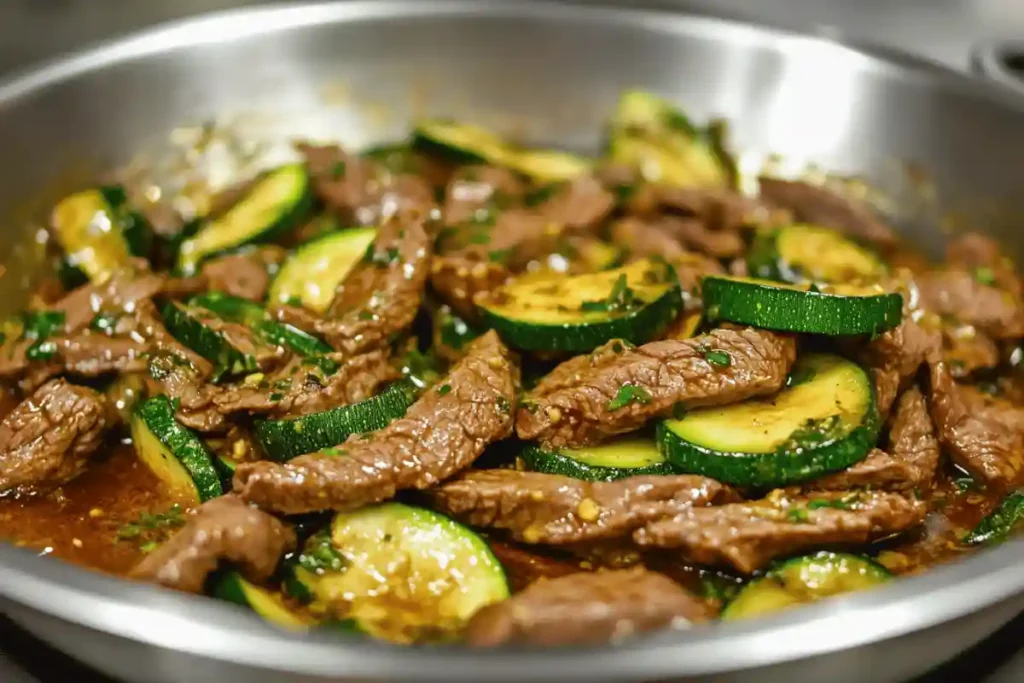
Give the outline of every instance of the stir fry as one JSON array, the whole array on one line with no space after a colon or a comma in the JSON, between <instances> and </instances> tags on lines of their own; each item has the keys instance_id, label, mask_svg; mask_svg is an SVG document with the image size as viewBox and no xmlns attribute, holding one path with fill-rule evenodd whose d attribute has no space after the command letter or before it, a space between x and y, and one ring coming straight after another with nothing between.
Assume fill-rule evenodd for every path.
<instances>
[{"instance_id":1,"label":"stir fry","mask_svg":"<svg viewBox=\"0 0 1024 683\"><path fill-rule=\"evenodd\" d=\"M1024 513L1024 386L1019 369L1024 322L1021 279L996 243L979 233L956 236L941 264L920 259L866 202L820 185L763 176L757 194L742 193L720 122L698 126L670 101L632 90L620 96L601 158L519 146L483 128L448 120L420 121L405 141L356 152L335 145L297 144L297 161L243 180L214 199L207 214L188 220L126 183L86 188L61 200L51 213L49 246L55 266L22 312L5 323L0 351L0 526L7 541L108 573L236 603L284 629L321 630L400 643L463 643L473 646L594 644L717 620L747 619L879 585L1008 537Z\"/></svg>"}]
</instances>

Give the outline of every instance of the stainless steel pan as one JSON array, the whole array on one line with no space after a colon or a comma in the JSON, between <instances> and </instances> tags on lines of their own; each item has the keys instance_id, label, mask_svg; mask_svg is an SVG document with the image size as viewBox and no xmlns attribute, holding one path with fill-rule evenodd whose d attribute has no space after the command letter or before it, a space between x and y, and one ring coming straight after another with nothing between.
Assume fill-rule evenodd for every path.
<instances>
[{"instance_id":1,"label":"stainless steel pan","mask_svg":"<svg viewBox=\"0 0 1024 683\"><path fill-rule=\"evenodd\" d=\"M679 99L698 118L718 113L735 121L735 141L751 164L770 152L889 185L901 160L914 160L928 169L948 207L972 198L984 210L990 200L1002 202L1008 217L1024 209L1024 108L1010 94L901 55L726 21L666 11L530 2L416 2L412 0L281 7L234 12L157 29L69 58L0 85L0 207L9 211L85 159L97 166L118 165L177 125L231 112L260 111L252 134L277 139L293 134L333 136L354 144L403 133L411 115L451 114L516 131L533 140L596 148L602 120L623 87L646 86ZM299 637L277 632L249 615L210 601L110 579L7 546L0 547L0 604L16 621L60 648L111 675L138 681L312 681L406 679L449 681L506 680L647 680L663 678L715 681L897 681L916 674L979 640L1024 608L1024 543L1015 542L867 594L827 602L752 623L713 625L682 633L665 633L612 648L534 652L472 652L457 648L401 649L316 635ZM944 240L932 217L903 223L914 242L936 253ZM988 212L975 225L997 233L1021 256L1024 236ZM9 269L31 260L8 256Z\"/></svg>"}]
</instances>

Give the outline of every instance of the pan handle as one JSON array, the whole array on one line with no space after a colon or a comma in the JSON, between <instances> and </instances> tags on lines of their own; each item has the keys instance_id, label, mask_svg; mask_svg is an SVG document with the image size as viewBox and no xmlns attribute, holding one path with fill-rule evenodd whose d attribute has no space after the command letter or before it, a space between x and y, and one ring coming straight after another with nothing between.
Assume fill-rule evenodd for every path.
<instances>
[{"instance_id":1,"label":"pan handle","mask_svg":"<svg viewBox=\"0 0 1024 683\"><path fill-rule=\"evenodd\" d=\"M1024 39L1001 39L987 41L976 44L971 51L971 69L973 73L990 79L1024 96Z\"/></svg>"}]
</instances>

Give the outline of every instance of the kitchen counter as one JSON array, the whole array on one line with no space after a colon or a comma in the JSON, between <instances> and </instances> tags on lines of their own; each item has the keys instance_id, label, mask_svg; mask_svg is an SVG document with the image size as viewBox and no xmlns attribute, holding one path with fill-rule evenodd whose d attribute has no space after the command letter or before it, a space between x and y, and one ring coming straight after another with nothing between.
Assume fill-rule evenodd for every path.
<instances>
[{"instance_id":1,"label":"kitchen counter","mask_svg":"<svg viewBox=\"0 0 1024 683\"><path fill-rule=\"evenodd\" d=\"M702 9L878 42L919 54L957 69L968 69L970 49L976 42L997 37L1024 36L1024 3L1019 0L757 0L692 0L681 4ZM0 2L0 79L13 70L147 26L204 12L272 3L263 0L4 0ZM86 670L0 617L0 683L115 683ZM1023 614L988 640L914 683L939 683L945 681L983 681L987 683L1010 683L1024 681L1024 651L1020 651L1024 620Z\"/></svg>"}]
</instances>

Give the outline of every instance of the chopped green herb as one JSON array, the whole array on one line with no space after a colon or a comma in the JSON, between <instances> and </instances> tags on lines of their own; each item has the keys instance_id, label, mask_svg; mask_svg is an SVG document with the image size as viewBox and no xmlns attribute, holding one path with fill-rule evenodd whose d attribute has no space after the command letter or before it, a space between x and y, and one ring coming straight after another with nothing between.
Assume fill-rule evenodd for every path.
<instances>
[{"instance_id":1,"label":"chopped green herb","mask_svg":"<svg viewBox=\"0 0 1024 683\"><path fill-rule=\"evenodd\" d=\"M344 177L346 172L346 163L343 159L335 162L332 166L330 171L332 178L336 179L340 179Z\"/></svg>"},{"instance_id":2,"label":"chopped green herb","mask_svg":"<svg viewBox=\"0 0 1024 683\"><path fill-rule=\"evenodd\" d=\"M374 320L375 316L371 311L365 310L360 310L357 316L359 320L368 321Z\"/></svg>"},{"instance_id":3,"label":"chopped green herb","mask_svg":"<svg viewBox=\"0 0 1024 683\"><path fill-rule=\"evenodd\" d=\"M977 267L974 272L974 279L979 283L985 285L992 285L995 283L996 277L993 269L986 267Z\"/></svg>"},{"instance_id":4,"label":"chopped green herb","mask_svg":"<svg viewBox=\"0 0 1024 683\"><path fill-rule=\"evenodd\" d=\"M424 354L414 347L410 347L402 356L402 374L419 389L422 390L436 383L440 378L441 372L438 360L433 354Z\"/></svg>"},{"instance_id":5,"label":"chopped green herb","mask_svg":"<svg viewBox=\"0 0 1024 683\"><path fill-rule=\"evenodd\" d=\"M284 396L284 394L277 392L272 392L269 397L270 401L276 402L281 400Z\"/></svg>"},{"instance_id":6,"label":"chopped green herb","mask_svg":"<svg viewBox=\"0 0 1024 683\"><path fill-rule=\"evenodd\" d=\"M152 543L157 544L166 538L172 530L179 528L185 524L184 512L180 505L174 504L167 511L160 513L142 513L136 521L124 525L116 532L115 541L137 540L147 544Z\"/></svg>"},{"instance_id":7,"label":"chopped green herb","mask_svg":"<svg viewBox=\"0 0 1024 683\"><path fill-rule=\"evenodd\" d=\"M845 496L841 498L833 499L814 499L808 502L807 508L810 510L825 508L840 509L845 510L850 509L856 498L856 493L852 496Z\"/></svg>"},{"instance_id":8,"label":"chopped green herb","mask_svg":"<svg viewBox=\"0 0 1024 683\"><path fill-rule=\"evenodd\" d=\"M705 573L700 578L700 583L699 594L705 599L716 600L723 604L728 602L733 599L743 585L738 580L734 578L711 573Z\"/></svg>"},{"instance_id":9,"label":"chopped green herb","mask_svg":"<svg viewBox=\"0 0 1024 683\"><path fill-rule=\"evenodd\" d=\"M332 544L329 532L325 530L317 533L308 539L303 550L298 559L299 565L303 568L319 575L329 571L341 571L345 565L345 559Z\"/></svg>"},{"instance_id":10,"label":"chopped green herb","mask_svg":"<svg viewBox=\"0 0 1024 683\"><path fill-rule=\"evenodd\" d=\"M400 256L398 247L389 247L383 250L371 252L370 262L379 267L386 267L398 261Z\"/></svg>"},{"instance_id":11,"label":"chopped green herb","mask_svg":"<svg viewBox=\"0 0 1024 683\"><path fill-rule=\"evenodd\" d=\"M339 369L339 364L335 361L327 357L318 355L306 357L302 361L302 366L313 367L317 369L326 376L332 375Z\"/></svg>"},{"instance_id":12,"label":"chopped green herb","mask_svg":"<svg viewBox=\"0 0 1024 683\"><path fill-rule=\"evenodd\" d=\"M94 317L90 324L90 329L108 334L113 333L117 323L120 318L115 315L100 312Z\"/></svg>"},{"instance_id":13,"label":"chopped green herb","mask_svg":"<svg viewBox=\"0 0 1024 683\"><path fill-rule=\"evenodd\" d=\"M441 343L450 348L460 350L468 343L480 335L480 331L469 325L465 320L451 312L447 307L443 307L438 313L439 334Z\"/></svg>"},{"instance_id":14,"label":"chopped green herb","mask_svg":"<svg viewBox=\"0 0 1024 683\"><path fill-rule=\"evenodd\" d=\"M706 348L701 350L703 357L711 364L718 367L729 367L731 364L731 357L727 352L720 350Z\"/></svg>"},{"instance_id":15,"label":"chopped green herb","mask_svg":"<svg viewBox=\"0 0 1024 683\"><path fill-rule=\"evenodd\" d=\"M484 245L490 243L491 237L490 233L486 231L476 231L469 237L469 243L477 245Z\"/></svg>"},{"instance_id":16,"label":"chopped green herb","mask_svg":"<svg viewBox=\"0 0 1024 683\"><path fill-rule=\"evenodd\" d=\"M445 384L440 386L438 390L438 394L442 396L446 395L452 391L451 385Z\"/></svg>"},{"instance_id":17,"label":"chopped green herb","mask_svg":"<svg viewBox=\"0 0 1024 683\"><path fill-rule=\"evenodd\" d=\"M559 187L559 184L549 184L536 189L526 194L523 200L524 205L528 207L536 207L549 201Z\"/></svg>"},{"instance_id":18,"label":"chopped green herb","mask_svg":"<svg viewBox=\"0 0 1024 683\"><path fill-rule=\"evenodd\" d=\"M337 456L342 456L346 454L346 451L336 446L333 446L325 448L320 451L326 455L334 457Z\"/></svg>"},{"instance_id":19,"label":"chopped green herb","mask_svg":"<svg viewBox=\"0 0 1024 683\"><path fill-rule=\"evenodd\" d=\"M508 415L511 411L511 407L510 403L506 398L502 397L498 397L497 402L498 407L500 411L504 414Z\"/></svg>"},{"instance_id":20,"label":"chopped green herb","mask_svg":"<svg viewBox=\"0 0 1024 683\"><path fill-rule=\"evenodd\" d=\"M625 203L631 200L635 195L638 189L638 186L633 184L620 184L612 188L619 203Z\"/></svg>"},{"instance_id":21,"label":"chopped green herb","mask_svg":"<svg viewBox=\"0 0 1024 683\"><path fill-rule=\"evenodd\" d=\"M39 341L29 347L26 351L26 358L33 360L50 360L57 354L57 344L52 341Z\"/></svg>"},{"instance_id":22,"label":"chopped green herb","mask_svg":"<svg viewBox=\"0 0 1024 683\"><path fill-rule=\"evenodd\" d=\"M618 410L634 402L646 405L650 403L652 399L651 394L643 387L632 385L623 385L618 391L613 399L606 406L607 410L612 411Z\"/></svg>"},{"instance_id":23,"label":"chopped green herb","mask_svg":"<svg viewBox=\"0 0 1024 683\"><path fill-rule=\"evenodd\" d=\"M597 301L587 301L582 303L580 309L586 312L605 311L609 312L626 311L641 307L644 303L628 285L626 274L622 273L616 280L609 294L605 299Z\"/></svg>"},{"instance_id":24,"label":"chopped green herb","mask_svg":"<svg viewBox=\"0 0 1024 683\"><path fill-rule=\"evenodd\" d=\"M789 520L798 523L805 523L809 521L809 515L807 509L796 507L792 507L787 510L786 515Z\"/></svg>"},{"instance_id":25,"label":"chopped green herb","mask_svg":"<svg viewBox=\"0 0 1024 683\"><path fill-rule=\"evenodd\" d=\"M512 247L504 249L494 250L488 252L488 260L493 263L506 264L516 248Z\"/></svg>"}]
</instances>

